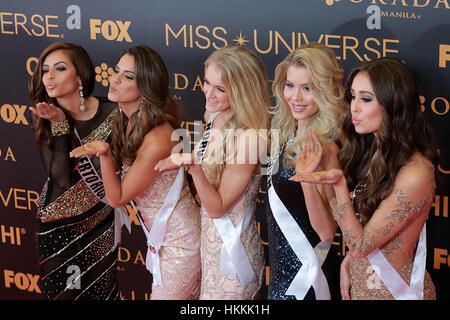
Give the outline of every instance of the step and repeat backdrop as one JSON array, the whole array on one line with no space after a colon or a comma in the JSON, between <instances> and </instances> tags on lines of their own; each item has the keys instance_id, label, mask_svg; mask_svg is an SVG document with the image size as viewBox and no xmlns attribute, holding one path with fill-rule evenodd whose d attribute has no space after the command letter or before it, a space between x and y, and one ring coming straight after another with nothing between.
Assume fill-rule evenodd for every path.
<instances>
[{"instance_id":1,"label":"step and repeat backdrop","mask_svg":"<svg viewBox=\"0 0 450 320\"><path fill-rule=\"evenodd\" d=\"M46 177L39 153L30 128L30 103L27 84L42 50L54 41L66 41L80 44L89 52L96 68L96 81L95 96L106 96L112 70L122 50L130 46L144 44L151 47L161 54L169 69L171 91L183 109L181 126L197 136L201 134L194 122L202 119L204 108L204 97L202 92L203 62L215 49L231 44L247 46L256 52L264 62L270 79L274 78L274 68L288 53L307 42L321 42L333 49L347 75L353 66L381 56L395 57L404 61L415 73L422 90L422 110L434 129L440 143L441 165L439 169L448 185L450 181L450 121L449 86L450 80L450 2L446 0L247 0L214 0L132 0L122 1L100 0L56 1L48 0L34 1L17 0L0 2L0 299L40 299L39 276L35 237L35 222L37 200ZM127 205L132 232L123 231L123 242L118 252L118 269L121 299L150 299L152 277L145 267L146 240L135 212ZM448 199L448 189L437 190L427 225L427 267L436 286L438 299L450 299L450 275ZM267 250L267 239L263 207L265 190L261 189L256 213L261 241ZM339 232L333 242L342 256L347 252ZM262 295L264 299L270 270L267 266Z\"/></svg>"}]
</instances>

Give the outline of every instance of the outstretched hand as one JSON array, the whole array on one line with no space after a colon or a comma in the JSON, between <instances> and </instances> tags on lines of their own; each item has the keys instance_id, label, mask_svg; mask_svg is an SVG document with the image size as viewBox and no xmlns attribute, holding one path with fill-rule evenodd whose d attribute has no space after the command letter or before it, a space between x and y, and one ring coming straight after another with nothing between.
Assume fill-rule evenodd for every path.
<instances>
[{"instance_id":1,"label":"outstretched hand","mask_svg":"<svg viewBox=\"0 0 450 320\"><path fill-rule=\"evenodd\" d=\"M315 171L318 167L322 159L323 149L322 145L310 127L307 131L306 143L296 163L295 169L297 173L311 173Z\"/></svg>"},{"instance_id":2,"label":"outstretched hand","mask_svg":"<svg viewBox=\"0 0 450 320\"><path fill-rule=\"evenodd\" d=\"M167 158L159 161L157 165L153 168L157 171L164 171L171 170L179 168L183 166L191 166L199 163L199 162L193 153L173 153L172 155Z\"/></svg>"},{"instance_id":3,"label":"outstretched hand","mask_svg":"<svg viewBox=\"0 0 450 320\"><path fill-rule=\"evenodd\" d=\"M344 177L342 170L338 169L333 169L326 171L322 171L310 173L302 172L298 172L288 180L299 182L303 182L315 184L334 184Z\"/></svg>"},{"instance_id":4,"label":"outstretched hand","mask_svg":"<svg viewBox=\"0 0 450 320\"><path fill-rule=\"evenodd\" d=\"M64 112L59 108L52 104L48 104L47 102L40 102L42 103L37 103L35 107L30 107L30 110L37 116L43 119L46 119L50 121L60 121L65 119L66 118Z\"/></svg>"},{"instance_id":5,"label":"outstretched hand","mask_svg":"<svg viewBox=\"0 0 450 320\"><path fill-rule=\"evenodd\" d=\"M109 144L106 142L97 140L83 145L75 149L70 152L70 157L81 157L87 155L94 155L98 157L106 154L109 152L110 148Z\"/></svg>"}]
</instances>

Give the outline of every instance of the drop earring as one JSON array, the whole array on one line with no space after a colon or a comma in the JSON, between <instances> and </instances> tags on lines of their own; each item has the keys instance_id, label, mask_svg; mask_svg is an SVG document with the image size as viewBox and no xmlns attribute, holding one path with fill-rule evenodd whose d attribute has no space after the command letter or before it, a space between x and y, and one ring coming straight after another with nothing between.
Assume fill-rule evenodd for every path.
<instances>
[{"instance_id":1,"label":"drop earring","mask_svg":"<svg viewBox=\"0 0 450 320\"><path fill-rule=\"evenodd\" d=\"M80 102L80 111L82 111L82 112L86 110L86 106L84 104L85 100L83 96L83 87L81 83L79 86Z\"/></svg>"},{"instance_id":2,"label":"drop earring","mask_svg":"<svg viewBox=\"0 0 450 320\"><path fill-rule=\"evenodd\" d=\"M141 112L142 107L145 101L145 98L142 98L138 113L137 117L140 118Z\"/></svg>"}]
</instances>

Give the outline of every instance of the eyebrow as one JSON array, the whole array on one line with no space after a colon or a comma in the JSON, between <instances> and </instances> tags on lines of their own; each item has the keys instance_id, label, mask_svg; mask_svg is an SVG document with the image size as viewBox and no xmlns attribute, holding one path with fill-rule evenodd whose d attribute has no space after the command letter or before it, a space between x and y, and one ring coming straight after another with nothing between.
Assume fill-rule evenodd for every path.
<instances>
[{"instance_id":1,"label":"eyebrow","mask_svg":"<svg viewBox=\"0 0 450 320\"><path fill-rule=\"evenodd\" d=\"M374 93L367 91L363 90L358 92L364 94L370 94L368 95L374 96ZM352 87L350 91L353 93L355 92L355 91Z\"/></svg>"},{"instance_id":2,"label":"eyebrow","mask_svg":"<svg viewBox=\"0 0 450 320\"><path fill-rule=\"evenodd\" d=\"M306 82L307 83L300 83L300 86L310 86L310 83ZM290 79L286 78L286 82L288 82L294 84L294 82L289 80Z\"/></svg>"},{"instance_id":3,"label":"eyebrow","mask_svg":"<svg viewBox=\"0 0 450 320\"><path fill-rule=\"evenodd\" d=\"M127 73L132 73L134 76L135 72L134 71L126 70L123 71ZM120 68L117 64L115 67L119 70L120 70Z\"/></svg>"},{"instance_id":4,"label":"eyebrow","mask_svg":"<svg viewBox=\"0 0 450 320\"><path fill-rule=\"evenodd\" d=\"M57 65L62 63L63 64L68 65L63 61L60 61L56 62L52 65ZM50 66L48 64L44 64L41 66Z\"/></svg>"},{"instance_id":5,"label":"eyebrow","mask_svg":"<svg viewBox=\"0 0 450 320\"><path fill-rule=\"evenodd\" d=\"M220 86L216 85L215 87L217 87L217 88L225 90L225 87L224 86ZM207 76L204 76L204 80L208 82L211 82L205 77Z\"/></svg>"}]
</instances>

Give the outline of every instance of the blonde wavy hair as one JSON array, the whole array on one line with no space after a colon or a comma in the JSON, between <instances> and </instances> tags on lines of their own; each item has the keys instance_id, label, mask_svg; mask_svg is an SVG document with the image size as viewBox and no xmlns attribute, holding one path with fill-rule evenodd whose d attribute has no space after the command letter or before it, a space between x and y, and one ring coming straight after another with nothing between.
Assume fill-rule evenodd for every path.
<instances>
[{"instance_id":1,"label":"blonde wavy hair","mask_svg":"<svg viewBox=\"0 0 450 320\"><path fill-rule=\"evenodd\" d=\"M223 139L223 143L212 151L208 160L207 170L212 184L217 188L220 183L221 174L226 163L231 161L236 155L237 151L235 147L242 132L247 129L254 129L258 137L264 138L261 129L268 129L270 116L269 111L271 104L270 92L268 80L264 65L260 58L251 50L243 46L236 45L221 48L212 53L205 62L205 73L210 65L215 65L221 73L221 79L223 82L229 98L230 106L233 112L233 116L225 125L221 130Z\"/></svg>"},{"instance_id":2,"label":"blonde wavy hair","mask_svg":"<svg viewBox=\"0 0 450 320\"><path fill-rule=\"evenodd\" d=\"M344 89L342 83L344 71L339 65L334 52L324 44L310 43L290 53L276 68L272 89L276 97L276 105L271 108L269 112L273 115L271 129L279 129L279 139L280 147L296 129L299 131L292 144L286 148L284 155L284 163L288 166L293 167L300 154L305 142L307 128L311 127L321 143L326 144L340 139L340 125L345 114ZM319 108L318 112L308 119L305 126L297 128L298 121L292 117L291 109L284 96L284 88L286 84L287 70L291 66L305 68L309 71L311 91L314 100ZM271 149L277 151L277 147Z\"/></svg>"}]
</instances>

